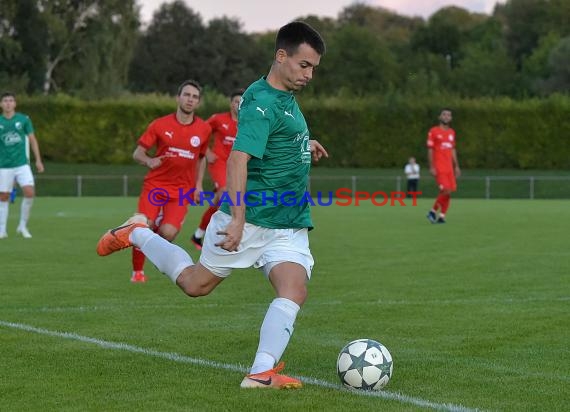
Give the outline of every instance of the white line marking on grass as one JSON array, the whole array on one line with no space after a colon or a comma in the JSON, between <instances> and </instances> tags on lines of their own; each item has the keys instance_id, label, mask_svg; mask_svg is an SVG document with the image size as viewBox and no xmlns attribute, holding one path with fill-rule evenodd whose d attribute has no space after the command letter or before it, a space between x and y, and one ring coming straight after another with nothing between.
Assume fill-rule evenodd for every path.
<instances>
[{"instance_id":1,"label":"white line marking on grass","mask_svg":"<svg viewBox=\"0 0 570 412\"><path fill-rule=\"evenodd\" d=\"M170 360L175 362L191 364L244 373L248 373L248 368L242 366L195 358L171 352L162 352L150 349L147 349L124 343L106 341L95 338L79 335L74 333L66 332L53 331L24 324L5 321L0 320L0 326L48 336L72 340L81 342L94 344L107 349L121 350L133 353L140 353L149 356ZM454 412L475 412L480 409L473 409L449 403L443 404L405 395L397 392L381 391L366 391L350 390L343 387L339 384L335 384L325 381L309 377L299 376L295 377L300 379L305 383L325 388L343 391L356 395L381 398L391 400L395 400L404 403L426 408Z\"/></svg>"}]
</instances>

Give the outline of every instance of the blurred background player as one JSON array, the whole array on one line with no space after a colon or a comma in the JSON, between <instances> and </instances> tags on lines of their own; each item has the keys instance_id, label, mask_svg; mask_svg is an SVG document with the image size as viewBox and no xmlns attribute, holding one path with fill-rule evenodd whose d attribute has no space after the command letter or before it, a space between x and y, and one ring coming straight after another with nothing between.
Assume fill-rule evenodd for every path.
<instances>
[{"instance_id":1,"label":"blurred background player","mask_svg":"<svg viewBox=\"0 0 570 412\"><path fill-rule=\"evenodd\" d=\"M452 111L449 109L442 109L439 118L439 125L431 128L428 134L427 142L430 171L434 176L439 189L439 193L435 201L433 208L428 212L427 217L431 223L446 223L445 217L450 204L451 193L456 190L456 177L459 177L461 173L459 166L456 150L456 140L455 131L449 126L452 120ZM439 209L439 217L436 215Z\"/></svg>"},{"instance_id":2,"label":"blurred background player","mask_svg":"<svg viewBox=\"0 0 570 412\"><path fill-rule=\"evenodd\" d=\"M144 179L142 192L139 198L138 213L145 215L150 225L160 236L169 241L174 241L181 228L187 211L188 203L187 199L180 198L180 189L184 195L194 188L198 189L191 198L195 198L202 188L197 186L197 181L201 183L205 167L205 155L212 128L203 120L194 114L201 101L201 87L195 80L186 80L178 89L176 100L178 105L176 112L154 120L138 141L138 145L133 154L135 160L150 169ZM132 248L132 270L131 282L146 282L144 271L145 255L137 248ZM155 149L154 157L149 156L148 150Z\"/></svg>"},{"instance_id":3,"label":"blurred background player","mask_svg":"<svg viewBox=\"0 0 570 412\"><path fill-rule=\"evenodd\" d=\"M405 166L404 171L406 175L407 181L407 192L416 192L418 189L418 184L420 176L420 166L416 163L416 159L414 157L410 157L408 162ZM407 194L407 197L411 197L411 195Z\"/></svg>"},{"instance_id":4,"label":"blurred background player","mask_svg":"<svg viewBox=\"0 0 570 412\"><path fill-rule=\"evenodd\" d=\"M233 92L230 96L230 111L228 112L213 114L207 121L212 128L213 138L213 147L207 151L206 156L208 164L208 170L214 185L215 196L212 202L215 206L211 206L204 212L199 225L191 239L192 242L198 250L202 249L203 238L208 224L212 216L219 208L217 205L221 195L226 189L226 170L227 160L231 152L237 131L237 117L239 104L244 91L245 90L241 89Z\"/></svg>"},{"instance_id":5,"label":"blurred background player","mask_svg":"<svg viewBox=\"0 0 570 412\"><path fill-rule=\"evenodd\" d=\"M4 93L0 98L0 104L2 111L0 118L0 239L8 237L6 228L9 209L9 201L15 182L22 188L23 196L20 212L20 219L16 231L25 238L31 238L32 236L27 228L27 224L35 195L35 182L29 162L29 148L34 154L36 169L40 174L45 170L41 157L39 147L30 118L24 114L16 112L16 99L14 93Z\"/></svg>"}]
</instances>

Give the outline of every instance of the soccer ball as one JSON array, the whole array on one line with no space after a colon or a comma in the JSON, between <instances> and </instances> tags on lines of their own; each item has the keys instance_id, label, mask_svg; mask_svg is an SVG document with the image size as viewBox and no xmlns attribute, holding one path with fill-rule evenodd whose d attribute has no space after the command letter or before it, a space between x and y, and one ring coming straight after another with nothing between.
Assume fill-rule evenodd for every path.
<instances>
[{"instance_id":1,"label":"soccer ball","mask_svg":"<svg viewBox=\"0 0 570 412\"><path fill-rule=\"evenodd\" d=\"M358 339L347 344L340 352L337 361L337 372L341 381L345 386L356 389L375 390L379 390L387 385L392 375L393 369L392 357L387 348L380 343L370 339Z\"/></svg>"}]
</instances>

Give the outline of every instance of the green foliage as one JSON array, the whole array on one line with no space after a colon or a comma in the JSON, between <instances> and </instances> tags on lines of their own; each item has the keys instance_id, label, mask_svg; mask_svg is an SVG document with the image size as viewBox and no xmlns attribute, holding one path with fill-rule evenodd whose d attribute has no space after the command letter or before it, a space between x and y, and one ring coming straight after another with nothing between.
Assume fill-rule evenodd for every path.
<instances>
[{"instance_id":1,"label":"green foliage","mask_svg":"<svg viewBox=\"0 0 570 412\"><path fill-rule=\"evenodd\" d=\"M332 166L373 167L400 167L412 154L425 164L426 160L425 142L428 129L435 124L441 107L450 106L454 111L454 127L458 135L457 145L460 161L464 168L516 168L527 169L540 168L553 169L570 167L570 140L559 138L570 134L570 125L563 119L570 108L570 98L555 95L545 100L536 99L520 102L508 98L467 100L455 98L423 99L406 98L401 96L389 96L385 99L349 99L344 98L310 99L304 101L304 112L309 121L312 133L317 138L328 148L332 156L327 162Z\"/></svg>"},{"instance_id":2,"label":"green foliage","mask_svg":"<svg viewBox=\"0 0 570 412\"><path fill-rule=\"evenodd\" d=\"M60 91L90 98L111 97L123 91L126 81L126 69L132 57L132 50L139 24L135 0L5 0L0 9L0 85L8 89L20 89L24 83L29 93L48 93Z\"/></svg>"},{"instance_id":3,"label":"green foliage","mask_svg":"<svg viewBox=\"0 0 570 412\"><path fill-rule=\"evenodd\" d=\"M312 135L323 143L332 155L325 166L360 167L401 167L412 154L425 164L426 160L425 140L428 129L435 124L441 107L448 106L454 110L454 127L457 131L460 162L466 168L570 169L570 140L560 137L570 135L570 125L566 119L570 108L570 97L555 94L548 98L519 101L507 98L463 99L442 94L421 98L390 92L383 98L356 98L341 94L335 97L300 96L301 104L310 126ZM87 102L63 96L55 98L24 98L19 100L19 109L31 116L41 143L42 151L47 160L76 163L132 163L131 155L137 140L151 120L175 110L174 98L165 96L136 96L110 100ZM208 92L199 111L199 116L206 117L215 112L227 110L227 98L222 95Z\"/></svg>"},{"instance_id":4,"label":"green foliage","mask_svg":"<svg viewBox=\"0 0 570 412\"><path fill-rule=\"evenodd\" d=\"M140 98L129 98L93 101L84 101L64 96L53 98L40 98L20 99L18 109L30 115L39 138L43 155L46 159L67 162L92 163L112 163L116 164L132 162L132 152L136 146L136 142L153 119L175 111L176 105L174 98L165 96L148 96ZM198 113L204 117L215 111L227 110L228 105L226 97L212 94L206 96Z\"/></svg>"}]
</instances>

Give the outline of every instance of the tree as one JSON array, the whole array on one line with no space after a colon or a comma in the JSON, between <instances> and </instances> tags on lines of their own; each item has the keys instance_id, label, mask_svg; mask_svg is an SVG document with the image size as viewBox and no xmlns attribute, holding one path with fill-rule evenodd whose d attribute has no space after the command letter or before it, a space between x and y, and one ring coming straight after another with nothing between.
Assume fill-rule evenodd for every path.
<instances>
[{"instance_id":1,"label":"tree","mask_svg":"<svg viewBox=\"0 0 570 412\"><path fill-rule=\"evenodd\" d=\"M552 7L564 3L548 0L509 0L504 5L496 7L494 15L502 21L504 26L509 53L515 60L518 67L521 67L525 58L531 55L533 50L539 43L539 39L550 32L556 32L561 27L556 27L552 24L554 20L555 13Z\"/></svg>"},{"instance_id":2,"label":"tree","mask_svg":"<svg viewBox=\"0 0 570 412\"><path fill-rule=\"evenodd\" d=\"M257 44L252 37L242 32L240 22L223 16L222 18L211 20L206 31L206 35L209 40L205 58L208 71L200 81L228 95L236 88L244 88L259 77L265 69L266 62L259 59L260 51Z\"/></svg>"},{"instance_id":3,"label":"tree","mask_svg":"<svg viewBox=\"0 0 570 412\"><path fill-rule=\"evenodd\" d=\"M556 92L563 93L570 93L570 36L567 36L559 41L549 54L548 59L548 68L549 74L547 78L538 80L537 84L539 91L543 94L548 94Z\"/></svg>"},{"instance_id":4,"label":"tree","mask_svg":"<svg viewBox=\"0 0 570 412\"><path fill-rule=\"evenodd\" d=\"M148 29L140 38L136 47L133 59L130 65L129 75L131 90L139 92L152 92L173 93L178 85L186 79L192 78L200 81L208 76L212 69L207 58L209 54L208 48L209 41L206 29L202 22L201 16L188 7L182 0L177 0L171 3L162 4L158 11L154 15Z\"/></svg>"},{"instance_id":5,"label":"tree","mask_svg":"<svg viewBox=\"0 0 570 412\"><path fill-rule=\"evenodd\" d=\"M319 80L312 89L315 93L330 94L335 94L343 90L356 95L385 92L398 81L398 71L396 61L390 50L371 33L365 29L356 26L348 25L339 29L328 41L329 45L327 56L323 59L319 68Z\"/></svg>"},{"instance_id":6,"label":"tree","mask_svg":"<svg viewBox=\"0 0 570 412\"><path fill-rule=\"evenodd\" d=\"M130 63L139 25L139 17L134 0L104 0L96 8L96 14L83 29L81 41L75 48L73 59L56 74L56 80L67 92L89 98L97 98L117 95L126 89L128 69Z\"/></svg>"},{"instance_id":7,"label":"tree","mask_svg":"<svg viewBox=\"0 0 570 412\"><path fill-rule=\"evenodd\" d=\"M464 42L460 52L461 58L452 72L451 82L452 90L462 95L471 97L509 95L513 96L522 94L523 92L520 82L520 76L517 72L516 65L509 55L505 42L501 35L502 28L500 22L493 18L489 18L472 27L470 31L466 33Z\"/></svg>"},{"instance_id":8,"label":"tree","mask_svg":"<svg viewBox=\"0 0 570 412\"><path fill-rule=\"evenodd\" d=\"M133 38L138 27L138 11L133 0L5 0L7 7L2 7L1 21L0 50L7 69L0 69L1 77L10 78L13 70L28 79L27 86L29 92L41 91L46 95L53 90L70 92L92 86L93 80L106 78L105 82L96 85L95 90L103 91L106 82L116 78L108 74L124 71L129 56L130 43L124 39ZM107 56L120 54L122 58L114 59L106 65L97 66L90 72L84 68L97 59L105 60ZM70 76L78 80L70 88L68 84ZM115 83L124 82L124 76ZM103 47L92 47L96 43ZM105 42L105 38L113 40Z\"/></svg>"}]
</instances>

